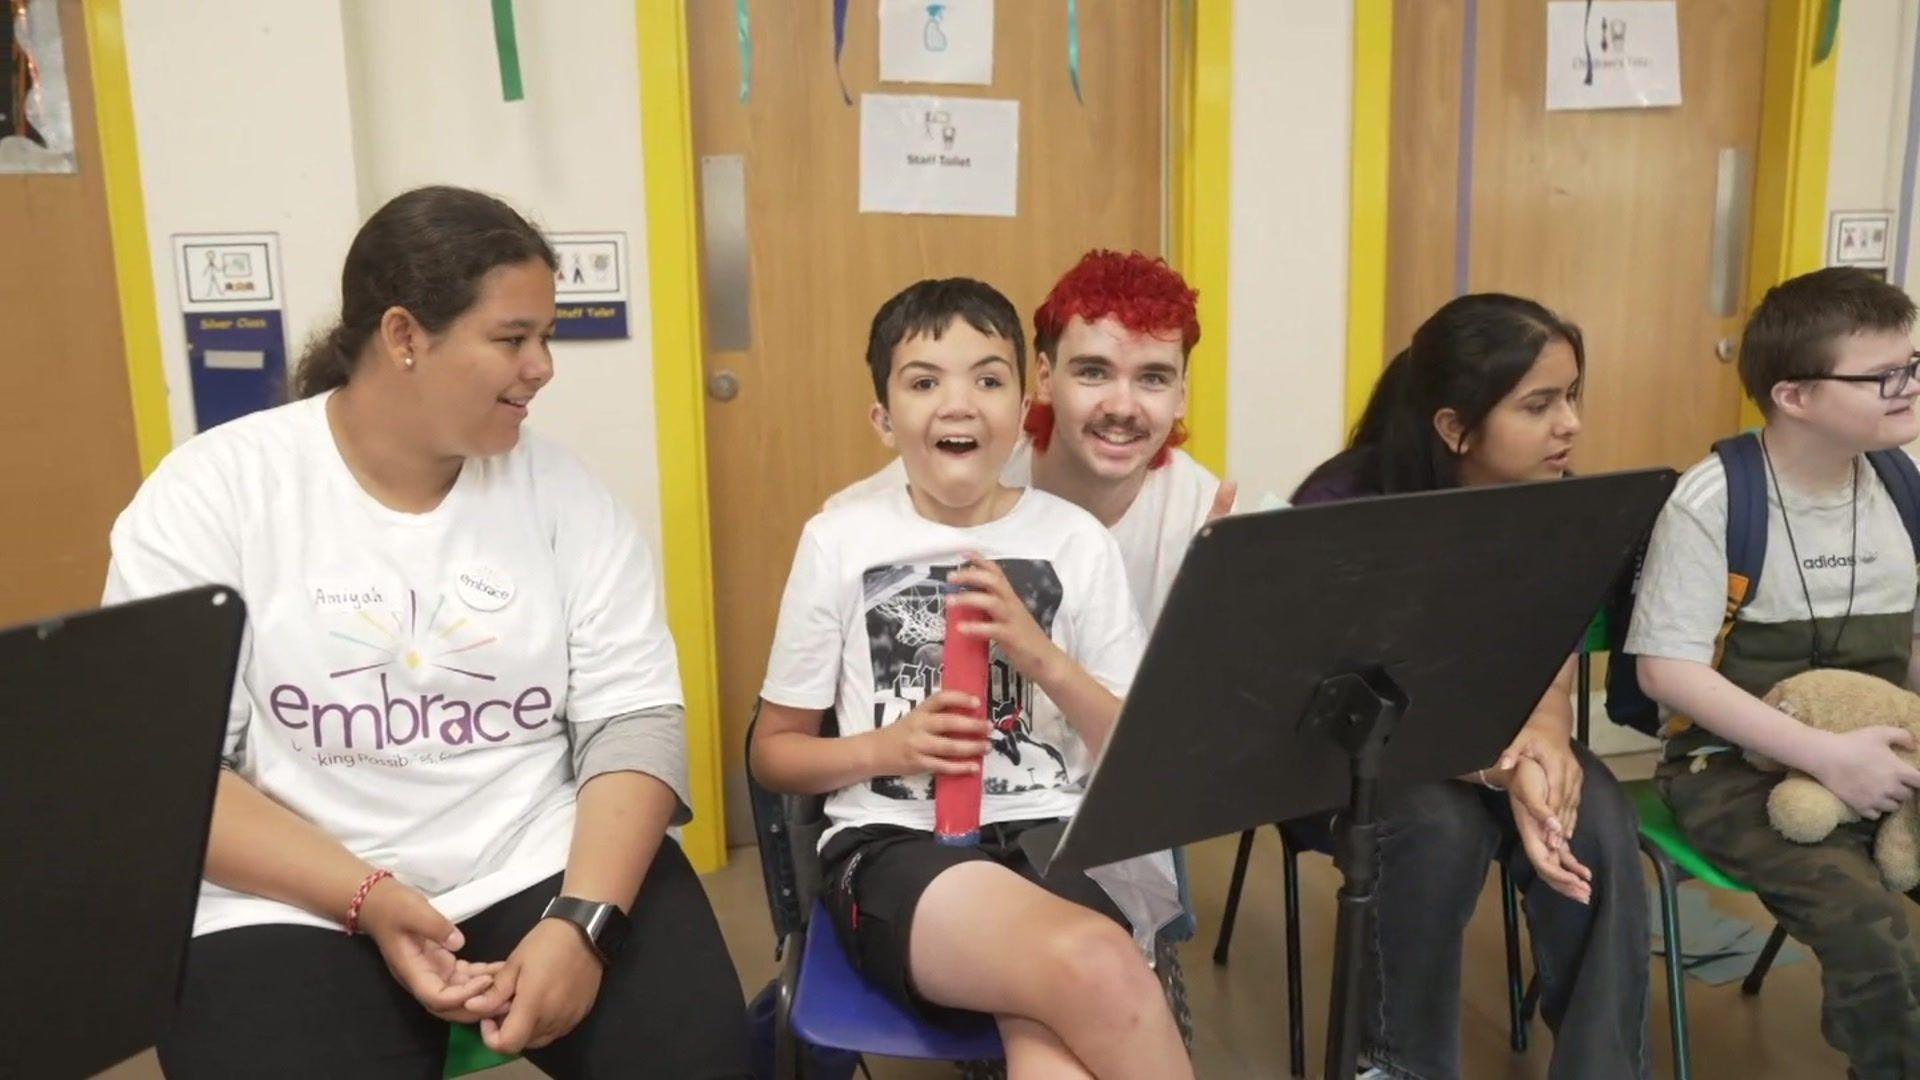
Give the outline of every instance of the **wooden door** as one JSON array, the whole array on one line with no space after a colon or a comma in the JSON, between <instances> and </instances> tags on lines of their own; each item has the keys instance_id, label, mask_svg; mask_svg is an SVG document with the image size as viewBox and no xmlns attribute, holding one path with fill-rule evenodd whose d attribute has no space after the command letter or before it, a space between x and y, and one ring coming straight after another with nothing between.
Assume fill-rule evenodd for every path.
<instances>
[{"instance_id":1,"label":"wooden door","mask_svg":"<svg viewBox=\"0 0 1920 1080\"><path fill-rule=\"evenodd\" d=\"M1650 465L1685 466L1703 457L1713 439L1738 429L1740 391L1735 366L1716 355L1721 339L1739 334L1741 316L1716 314L1709 295L1714 258L1714 217L1721 150L1736 149L1748 165L1737 184L1739 206L1749 206L1759 129L1766 8L1759 0L1684 0L1678 6L1683 105L1675 108L1589 112L1545 111L1546 4L1538 0L1478 0L1471 170L1468 289L1532 296L1583 327L1588 355L1585 425L1575 464L1586 473ZM1389 351L1403 347L1419 322L1453 294L1465 0L1399 0L1396 6L1388 323ZM1745 301L1744 267L1734 267L1736 306ZM1740 218L1735 228L1743 239L1751 220Z\"/></svg>"},{"instance_id":2,"label":"wooden door","mask_svg":"<svg viewBox=\"0 0 1920 1080\"><path fill-rule=\"evenodd\" d=\"M750 102L739 101L740 67L733 0L693 0L688 11L696 155L744 157L750 339L745 351L719 352L708 346L707 373L730 372L739 380L737 398L707 401L708 452L729 835L734 843L752 842L741 771L746 718L762 681L779 599L800 529L828 494L880 466L888 458L865 419L874 394L863 356L868 323L880 303L906 285L925 277L974 276L998 286L1027 317L1060 273L1092 246L1160 252L1163 230L1163 4L1138 0L1086 0L1079 4L1083 105L1070 86L1065 2L997 3L992 86L934 87L878 82L876 4L850 4L842 71L854 104L844 103L832 63L831 4L759 0L750 5L753 58ZM863 92L1015 99L1020 103L1018 216L1010 219L858 214L859 95Z\"/></svg>"},{"instance_id":3,"label":"wooden door","mask_svg":"<svg viewBox=\"0 0 1920 1080\"><path fill-rule=\"evenodd\" d=\"M0 405L0 556L0 626L97 604L104 584L109 526L140 483L140 477L81 0L61 0L59 6L79 172L68 175L0 175L0 325L4 325L8 391Z\"/></svg>"}]
</instances>

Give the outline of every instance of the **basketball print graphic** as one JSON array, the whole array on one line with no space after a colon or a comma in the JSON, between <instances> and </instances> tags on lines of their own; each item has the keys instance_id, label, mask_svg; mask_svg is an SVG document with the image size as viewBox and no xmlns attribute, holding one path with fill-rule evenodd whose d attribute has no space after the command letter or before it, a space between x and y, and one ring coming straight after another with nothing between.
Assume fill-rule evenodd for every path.
<instances>
[{"instance_id":1,"label":"basketball print graphic","mask_svg":"<svg viewBox=\"0 0 1920 1080\"><path fill-rule=\"evenodd\" d=\"M957 565L888 565L868 569L863 576L863 608L874 678L873 724L878 728L901 718L939 689L945 645L945 609L949 575L961 568ZM990 652L988 714L993 726L982 780L986 795L1005 795L1064 786L1069 782L1067 762L1061 748L1035 729L1031 686L995 646ZM1051 563L1043 560L996 560L1039 628L1050 636L1063 596L1062 584ZM923 775L912 777L876 777L867 783L875 794L902 800L932 800L933 778Z\"/></svg>"}]
</instances>

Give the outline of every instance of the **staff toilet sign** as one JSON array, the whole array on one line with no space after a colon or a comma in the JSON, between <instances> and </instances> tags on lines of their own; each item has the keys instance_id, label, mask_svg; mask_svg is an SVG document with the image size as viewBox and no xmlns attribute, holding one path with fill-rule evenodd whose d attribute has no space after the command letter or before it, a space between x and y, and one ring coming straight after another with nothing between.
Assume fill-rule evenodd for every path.
<instances>
[{"instance_id":1,"label":"staff toilet sign","mask_svg":"<svg viewBox=\"0 0 1920 1080\"><path fill-rule=\"evenodd\" d=\"M620 339L629 337L626 235L622 232L582 233L554 233L547 235L557 262L554 272L556 300L556 337L563 339Z\"/></svg>"}]
</instances>

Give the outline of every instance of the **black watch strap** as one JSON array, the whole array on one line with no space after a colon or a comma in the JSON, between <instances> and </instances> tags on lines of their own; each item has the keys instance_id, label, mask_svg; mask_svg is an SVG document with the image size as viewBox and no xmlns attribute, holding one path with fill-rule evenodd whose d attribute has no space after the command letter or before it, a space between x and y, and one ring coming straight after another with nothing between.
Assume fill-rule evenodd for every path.
<instances>
[{"instance_id":1,"label":"black watch strap","mask_svg":"<svg viewBox=\"0 0 1920 1080\"><path fill-rule=\"evenodd\" d=\"M624 946L630 930L630 919L616 904L559 895L551 900L541 918L557 918L575 925L603 964L611 963Z\"/></svg>"}]
</instances>

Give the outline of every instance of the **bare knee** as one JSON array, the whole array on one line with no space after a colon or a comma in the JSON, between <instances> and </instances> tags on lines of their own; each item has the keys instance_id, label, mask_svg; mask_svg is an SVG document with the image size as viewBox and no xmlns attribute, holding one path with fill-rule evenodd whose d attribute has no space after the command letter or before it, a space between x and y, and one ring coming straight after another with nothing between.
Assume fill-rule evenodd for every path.
<instances>
[{"instance_id":1,"label":"bare knee","mask_svg":"<svg viewBox=\"0 0 1920 1080\"><path fill-rule=\"evenodd\" d=\"M1142 1008L1160 1005L1159 985L1145 959L1127 931L1101 915L1089 911L1049 936L1040 963L1042 991L1048 1001L1065 1010L1102 1013L1108 1023L1137 1023Z\"/></svg>"}]
</instances>

